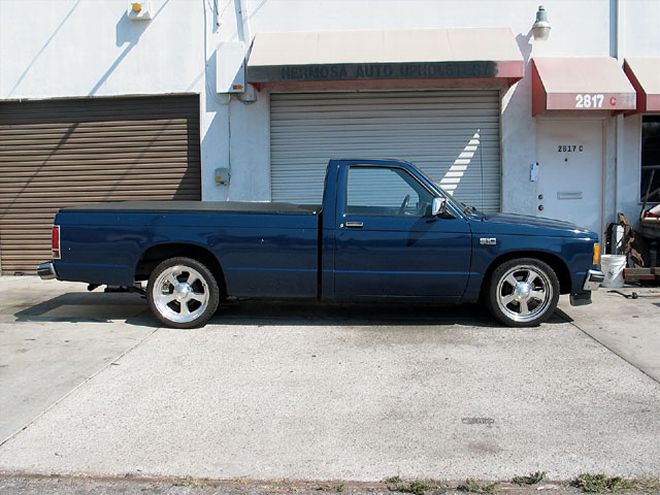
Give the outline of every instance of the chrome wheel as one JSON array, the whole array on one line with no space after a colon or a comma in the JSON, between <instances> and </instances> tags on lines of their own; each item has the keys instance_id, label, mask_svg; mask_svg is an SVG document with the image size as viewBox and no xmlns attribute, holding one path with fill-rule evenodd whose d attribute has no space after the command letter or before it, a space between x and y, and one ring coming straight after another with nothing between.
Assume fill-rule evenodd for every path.
<instances>
[{"instance_id":1,"label":"chrome wheel","mask_svg":"<svg viewBox=\"0 0 660 495\"><path fill-rule=\"evenodd\" d=\"M529 265L517 265L505 272L498 282L496 289L496 300L499 310L507 317L514 321L524 323L535 320L545 313L553 300L553 288L549 278L542 270L537 267Z\"/></svg>"},{"instance_id":2,"label":"chrome wheel","mask_svg":"<svg viewBox=\"0 0 660 495\"><path fill-rule=\"evenodd\" d=\"M210 299L210 293L208 283L199 271L191 267L183 265L174 265L163 270L156 279L152 287L152 300L157 311L166 319L176 323L189 323L200 317L208 307Z\"/></svg>"}]
</instances>

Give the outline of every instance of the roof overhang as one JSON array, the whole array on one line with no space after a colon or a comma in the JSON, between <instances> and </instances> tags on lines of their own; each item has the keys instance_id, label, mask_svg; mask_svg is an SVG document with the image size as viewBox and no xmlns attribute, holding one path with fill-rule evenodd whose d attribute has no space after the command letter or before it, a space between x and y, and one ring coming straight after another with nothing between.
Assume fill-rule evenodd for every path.
<instances>
[{"instance_id":1,"label":"roof overhang","mask_svg":"<svg viewBox=\"0 0 660 495\"><path fill-rule=\"evenodd\" d=\"M636 97L635 90L628 80L617 60L609 57L600 58L533 58L532 63L532 114L537 115L547 111L559 110L564 111L569 110L577 112L627 111L636 109Z\"/></svg>"},{"instance_id":2,"label":"roof overhang","mask_svg":"<svg viewBox=\"0 0 660 495\"><path fill-rule=\"evenodd\" d=\"M660 112L660 58L652 58L626 58L624 61L624 70L637 93L637 112Z\"/></svg>"},{"instance_id":3,"label":"roof overhang","mask_svg":"<svg viewBox=\"0 0 660 495\"><path fill-rule=\"evenodd\" d=\"M509 28L470 28L466 29L430 29L374 31L316 32L260 33L256 35L248 61L247 80L253 84L267 84L288 82L351 81L420 80L438 79L446 80L487 79L497 78L510 84L522 78L524 73L523 57Z\"/></svg>"}]
</instances>

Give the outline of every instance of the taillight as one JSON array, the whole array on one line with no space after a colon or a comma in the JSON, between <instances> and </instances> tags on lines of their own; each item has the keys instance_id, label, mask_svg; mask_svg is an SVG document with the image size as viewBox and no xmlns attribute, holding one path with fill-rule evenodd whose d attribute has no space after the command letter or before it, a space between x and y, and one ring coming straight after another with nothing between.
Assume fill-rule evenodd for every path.
<instances>
[{"instance_id":1,"label":"taillight","mask_svg":"<svg viewBox=\"0 0 660 495\"><path fill-rule=\"evenodd\" d=\"M60 246L60 227L55 224L52 228L52 240L51 244L52 250L52 259L61 259Z\"/></svg>"}]
</instances>

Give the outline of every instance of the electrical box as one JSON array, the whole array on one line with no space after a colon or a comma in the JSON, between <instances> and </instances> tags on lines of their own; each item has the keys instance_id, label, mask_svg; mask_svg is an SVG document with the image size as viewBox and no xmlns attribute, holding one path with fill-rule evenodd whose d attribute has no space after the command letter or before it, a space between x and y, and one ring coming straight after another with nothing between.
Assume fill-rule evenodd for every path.
<instances>
[{"instance_id":1,"label":"electrical box","mask_svg":"<svg viewBox=\"0 0 660 495\"><path fill-rule=\"evenodd\" d=\"M147 20L151 20L153 15L153 8L151 0L144 0L140 1L134 0L129 0L127 6L127 17L132 20L138 20L142 21Z\"/></svg>"},{"instance_id":2,"label":"electrical box","mask_svg":"<svg viewBox=\"0 0 660 495\"><path fill-rule=\"evenodd\" d=\"M245 60L245 47L243 43L239 42L224 42L219 44L216 54L221 54L221 56L216 56L216 89L217 93L243 93L246 89Z\"/></svg>"},{"instance_id":3,"label":"electrical box","mask_svg":"<svg viewBox=\"0 0 660 495\"><path fill-rule=\"evenodd\" d=\"M228 185L230 180L230 169L226 167L224 168L215 168L215 183L219 185Z\"/></svg>"}]
</instances>

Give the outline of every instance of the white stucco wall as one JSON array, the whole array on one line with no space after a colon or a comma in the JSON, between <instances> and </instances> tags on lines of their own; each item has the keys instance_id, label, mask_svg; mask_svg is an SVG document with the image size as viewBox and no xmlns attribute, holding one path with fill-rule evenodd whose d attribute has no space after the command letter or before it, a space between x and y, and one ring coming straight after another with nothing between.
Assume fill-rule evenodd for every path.
<instances>
[{"instance_id":1,"label":"white stucco wall","mask_svg":"<svg viewBox=\"0 0 660 495\"><path fill-rule=\"evenodd\" d=\"M621 4L622 48L625 55L639 57L660 57L660 2L656 0L620 0Z\"/></svg>"},{"instance_id":2,"label":"white stucco wall","mask_svg":"<svg viewBox=\"0 0 660 495\"><path fill-rule=\"evenodd\" d=\"M267 92L259 93L257 102L248 104L215 93L215 76L218 44L223 41L246 41L257 32L269 32L446 27L511 27L526 61L528 75L530 56L610 56L613 36L611 13L617 11L615 0L550 0L545 3L553 31L547 42L530 42L530 32L539 0L242 0L152 0L154 19L148 22L129 21L124 14L128 3L122 0L1 0L0 5L0 99L68 97L177 93L200 93L203 199L270 200L269 101ZM506 91L502 99L502 133L503 209L530 214L536 207L536 184L529 181L529 164L536 160L536 119L531 116L531 80L527 77ZM607 211L632 210L638 199L639 161L639 117L623 118L623 163L615 163L616 150L607 145L606 168L607 190L616 186L617 205ZM658 0L621 0L621 30L619 52L631 56L660 56L660 30L656 29L660 13ZM230 187L214 184L214 168L231 166L232 175ZM242 8L245 18L243 23L239 14Z\"/></svg>"},{"instance_id":3,"label":"white stucco wall","mask_svg":"<svg viewBox=\"0 0 660 495\"><path fill-rule=\"evenodd\" d=\"M38 98L132 94L152 94L199 91L204 64L201 2L166 0L153 2L155 12L152 22L131 21L125 16L127 3L122 1L56 0L3 0L0 4L0 58L3 67L0 73L0 98Z\"/></svg>"},{"instance_id":4,"label":"white stucco wall","mask_svg":"<svg viewBox=\"0 0 660 495\"><path fill-rule=\"evenodd\" d=\"M623 118L623 127L622 150L616 172L616 182L617 186L616 195L617 211L623 212L632 223L637 221L642 205L640 198L641 164L641 115L637 114ZM656 0L630 0L622 2L621 25L621 48L623 56L638 57L660 57L660 2Z\"/></svg>"}]
</instances>

